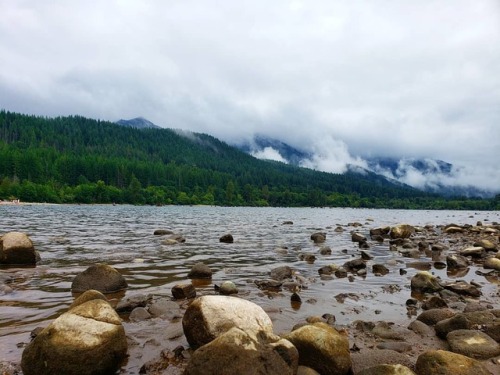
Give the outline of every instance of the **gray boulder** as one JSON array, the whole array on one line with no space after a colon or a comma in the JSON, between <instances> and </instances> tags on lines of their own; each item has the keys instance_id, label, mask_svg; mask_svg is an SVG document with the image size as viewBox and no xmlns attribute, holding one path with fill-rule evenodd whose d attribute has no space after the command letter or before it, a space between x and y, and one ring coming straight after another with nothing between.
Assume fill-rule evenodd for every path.
<instances>
[{"instance_id":1,"label":"gray boulder","mask_svg":"<svg viewBox=\"0 0 500 375\"><path fill-rule=\"evenodd\" d=\"M30 344L23 350L21 365L25 375L63 374L67 375L108 374L115 373L126 356L127 348L127 342L125 332L118 315L108 303L100 299L95 299L81 304L58 317L54 322L40 332Z\"/></svg>"},{"instance_id":2,"label":"gray boulder","mask_svg":"<svg viewBox=\"0 0 500 375\"><path fill-rule=\"evenodd\" d=\"M108 265L102 264L98 264L91 266L76 276L73 281L71 288L74 293L83 292L92 289L105 294L114 293L127 288L128 284L122 275L114 268Z\"/></svg>"},{"instance_id":3,"label":"gray boulder","mask_svg":"<svg viewBox=\"0 0 500 375\"><path fill-rule=\"evenodd\" d=\"M26 234L19 232L9 232L0 237L0 264L15 265L35 265L37 261L37 254L31 240Z\"/></svg>"}]
</instances>

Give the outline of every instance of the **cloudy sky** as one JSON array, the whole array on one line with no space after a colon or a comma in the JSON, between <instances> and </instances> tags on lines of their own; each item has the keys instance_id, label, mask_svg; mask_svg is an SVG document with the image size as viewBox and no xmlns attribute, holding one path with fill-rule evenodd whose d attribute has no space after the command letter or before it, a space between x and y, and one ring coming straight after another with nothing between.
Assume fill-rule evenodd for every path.
<instances>
[{"instance_id":1,"label":"cloudy sky","mask_svg":"<svg viewBox=\"0 0 500 375\"><path fill-rule=\"evenodd\" d=\"M458 167L453 183L472 184L499 191L500 184L500 2L496 0L450 0L394 1L385 0L319 1L214 1L210 0L76 1L0 0L0 107L11 111L51 116L76 114L113 121L141 116L161 126L186 129L211 134L229 142L242 141L257 133L276 138L314 154L310 166L336 172L344 170L346 163L363 165L366 158L377 156L432 158L449 161ZM272 157L279 158L271 149Z\"/></svg>"}]
</instances>

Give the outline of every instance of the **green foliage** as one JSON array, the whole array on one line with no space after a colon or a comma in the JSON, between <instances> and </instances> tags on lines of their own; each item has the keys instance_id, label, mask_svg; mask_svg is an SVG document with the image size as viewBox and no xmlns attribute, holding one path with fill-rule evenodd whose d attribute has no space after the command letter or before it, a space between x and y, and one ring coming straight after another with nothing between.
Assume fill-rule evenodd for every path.
<instances>
[{"instance_id":1,"label":"green foliage","mask_svg":"<svg viewBox=\"0 0 500 375\"><path fill-rule=\"evenodd\" d=\"M171 204L243 205L252 206L313 206L350 207L494 209L500 209L500 197L491 200L471 199L446 199L403 186L397 186L374 174L361 175L353 173L339 174L325 173L274 162L258 160L206 134L180 132L169 129L134 129L107 122L75 116L52 118L45 118L0 111L0 199L19 198L23 201L65 203L123 203L156 205Z\"/></svg>"}]
</instances>

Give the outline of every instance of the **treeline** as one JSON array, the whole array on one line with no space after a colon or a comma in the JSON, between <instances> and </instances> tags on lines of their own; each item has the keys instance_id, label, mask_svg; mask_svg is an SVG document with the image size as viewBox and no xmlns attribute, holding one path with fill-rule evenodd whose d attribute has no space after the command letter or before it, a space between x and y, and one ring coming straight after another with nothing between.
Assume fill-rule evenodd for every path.
<instances>
[{"instance_id":1,"label":"treeline","mask_svg":"<svg viewBox=\"0 0 500 375\"><path fill-rule=\"evenodd\" d=\"M404 186L395 185L374 174L331 174L291 166L281 163L258 160L208 135L164 129L136 129L77 116L52 118L23 115L0 110L0 199L18 199L31 202L75 203L186 204L260 206L315 206L354 207L488 209L498 209L498 200L464 199L446 199Z\"/></svg>"}]
</instances>

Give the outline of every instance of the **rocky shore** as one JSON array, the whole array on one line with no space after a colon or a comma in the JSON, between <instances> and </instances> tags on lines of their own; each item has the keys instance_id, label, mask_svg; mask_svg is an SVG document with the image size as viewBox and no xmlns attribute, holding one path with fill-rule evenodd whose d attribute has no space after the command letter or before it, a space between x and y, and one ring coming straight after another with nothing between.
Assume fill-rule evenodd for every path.
<instances>
[{"instance_id":1,"label":"rocky shore","mask_svg":"<svg viewBox=\"0 0 500 375\"><path fill-rule=\"evenodd\" d=\"M499 238L500 227L498 223L457 224L417 227L405 224L385 227L371 227L368 222L338 226L330 231L348 236L359 249L355 257L347 262L317 267L317 280L306 279L291 266L274 267L266 277L249 281L244 287L229 281L220 283L212 279L212 269L202 262L193 266L185 281L174 286L169 295L130 295L116 303L108 299L109 294L128 289L127 279L109 265L96 264L75 277L71 289L78 296L68 310L48 325L33 331L24 347L20 363L0 362L0 374L94 374L127 373L127 360L140 364L137 372L144 374L353 374L358 375L427 374L500 374L500 295L498 289L500 270ZM291 331L277 332L272 321L276 312L247 300L248 291L260 291L266 295L289 299L291 305L299 307L304 302L301 295L307 284L346 278L355 282L371 274L382 278L390 272L406 273L408 265L419 270L407 284L391 287L411 289L411 297L403 302L412 323L404 325L386 320L360 320L353 314L350 324L339 325L335 316L328 313L293 322ZM23 264L35 265L39 257L30 239L24 233L10 232L0 237L0 264L7 266ZM331 232L322 231L307 234L317 251L302 253L300 249L276 248L277 253L295 252L300 260L314 265L315 260L339 250L324 245ZM376 263L370 249L381 244L387 245L387 251L399 253L406 267ZM472 265L477 268L476 275L496 285L496 293L484 295L481 283L460 279ZM155 232L167 247L184 243L189 240L171 230L160 229ZM239 241L229 233L220 237L221 245ZM445 269L449 278L438 278L431 269ZM339 290L336 300L357 297ZM152 328L160 333L154 337L146 337L142 332ZM1 291L8 293L8 282L0 280ZM290 220L282 225L294 225Z\"/></svg>"}]
</instances>

